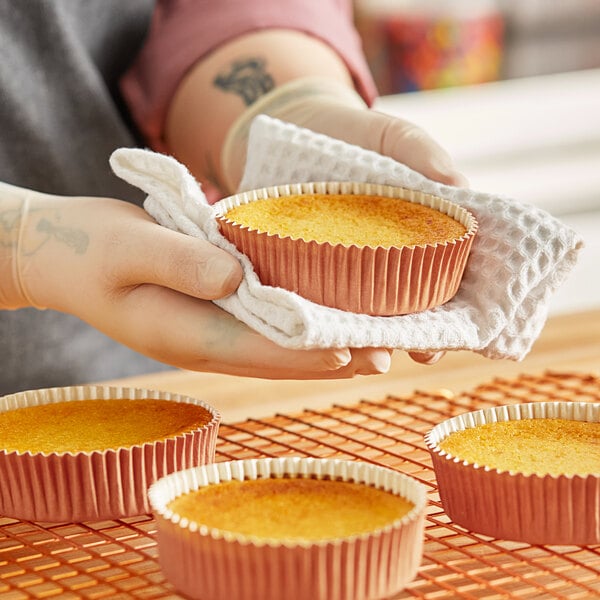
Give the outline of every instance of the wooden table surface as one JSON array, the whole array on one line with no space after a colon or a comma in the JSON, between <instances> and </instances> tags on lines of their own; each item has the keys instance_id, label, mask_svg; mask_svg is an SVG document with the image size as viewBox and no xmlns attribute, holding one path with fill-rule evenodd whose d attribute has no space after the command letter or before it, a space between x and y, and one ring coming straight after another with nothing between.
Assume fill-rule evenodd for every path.
<instances>
[{"instance_id":1,"label":"wooden table surface","mask_svg":"<svg viewBox=\"0 0 600 600\"><path fill-rule=\"evenodd\" d=\"M404 352L395 352L390 370L387 374L374 376L358 376L352 379L329 381L277 381L175 370L116 380L108 383L165 390L199 397L221 411L224 422L237 422L251 417L260 418L279 413L297 412L305 408L326 408L335 404L351 404L363 399L378 400L390 395L400 396L419 390L449 389L454 392L466 391L497 377L514 377L524 373L538 374L548 370L598 374L600 370L600 309L590 311L559 315L550 318L528 356L521 362L488 359L472 352L449 352L437 365L425 366L414 363Z\"/></svg>"}]
</instances>

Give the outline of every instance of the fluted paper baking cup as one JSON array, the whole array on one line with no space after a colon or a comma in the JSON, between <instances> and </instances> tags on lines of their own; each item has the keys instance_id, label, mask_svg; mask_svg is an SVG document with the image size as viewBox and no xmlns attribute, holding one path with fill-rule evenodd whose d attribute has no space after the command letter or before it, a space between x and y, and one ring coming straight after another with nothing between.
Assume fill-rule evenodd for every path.
<instances>
[{"instance_id":1,"label":"fluted paper baking cup","mask_svg":"<svg viewBox=\"0 0 600 600\"><path fill-rule=\"evenodd\" d=\"M144 399L163 400L195 404L205 409L212 417L207 424L194 430L157 441L116 449L85 452L35 453L0 450L0 512L2 516L34 521L57 522L75 522L123 517L151 513L147 495L148 487L159 478L172 472L212 462L214 458L220 415L214 408L200 400L187 396L154 390L90 385L36 390L0 397L0 412L35 405L91 399L127 399L133 402Z\"/></svg>"},{"instance_id":2,"label":"fluted paper baking cup","mask_svg":"<svg viewBox=\"0 0 600 600\"><path fill-rule=\"evenodd\" d=\"M364 600L389 597L399 592L414 578L422 558L426 496L425 487L414 479L395 471L361 462L291 457L271 459L253 459L220 463L172 474L160 480L149 489L149 497L158 525L159 562L164 573L174 586L188 597L206 600L272 600L284 598L288 600ZM205 527L171 511L167 505L178 496L210 484L224 481L265 478L314 477L356 482L387 490L412 502L414 506L408 514L385 527L366 534L319 542L261 539Z\"/></svg>"},{"instance_id":3,"label":"fluted paper baking cup","mask_svg":"<svg viewBox=\"0 0 600 600\"><path fill-rule=\"evenodd\" d=\"M442 198L403 188L375 184L351 182L314 182L270 187L241 193L224 199L213 206L222 234L249 258L261 283L290 290L318 304L357 313L385 316L398 315L421 311L443 304L452 298L458 291L478 225L473 215L462 207ZM322 243L270 234L239 225L226 217L226 213L234 207L261 199L282 197L299 194L339 194L380 196L400 199L430 207L451 217L466 227L467 231L463 236L449 242L412 246L399 246L391 248Z\"/></svg>"},{"instance_id":4,"label":"fluted paper baking cup","mask_svg":"<svg viewBox=\"0 0 600 600\"><path fill-rule=\"evenodd\" d=\"M493 469L464 461L441 450L439 444L453 432L494 422L524 419L555 418L580 421L600 422L600 403L556 401L502 406L462 414L442 422L427 433L425 440L431 454L442 504L446 513L453 521L469 530L498 538L537 544L583 545L600 543L600 473L585 475L539 475Z\"/></svg>"}]
</instances>

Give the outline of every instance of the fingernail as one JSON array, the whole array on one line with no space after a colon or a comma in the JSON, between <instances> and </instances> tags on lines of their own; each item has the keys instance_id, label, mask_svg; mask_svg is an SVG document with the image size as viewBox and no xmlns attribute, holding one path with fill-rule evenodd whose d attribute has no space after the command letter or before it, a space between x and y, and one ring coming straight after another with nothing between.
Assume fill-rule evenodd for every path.
<instances>
[{"instance_id":1,"label":"fingernail","mask_svg":"<svg viewBox=\"0 0 600 600\"><path fill-rule=\"evenodd\" d=\"M203 287L207 290L211 290L215 299L230 294L236 290L242 278L242 271L240 266L234 259L220 256L214 256L207 264L203 274Z\"/></svg>"},{"instance_id":2,"label":"fingernail","mask_svg":"<svg viewBox=\"0 0 600 600\"><path fill-rule=\"evenodd\" d=\"M440 351L435 353L417 352L410 352L409 354L413 360L421 364L426 365L432 365L436 363L445 355L445 351Z\"/></svg>"},{"instance_id":3,"label":"fingernail","mask_svg":"<svg viewBox=\"0 0 600 600\"><path fill-rule=\"evenodd\" d=\"M436 363L445 355L445 351L441 351L434 353L426 360L424 364L431 365Z\"/></svg>"},{"instance_id":4,"label":"fingernail","mask_svg":"<svg viewBox=\"0 0 600 600\"><path fill-rule=\"evenodd\" d=\"M351 362L352 358L351 351L347 348L340 348L332 351L332 368L335 369L343 367L347 365Z\"/></svg>"},{"instance_id":5,"label":"fingernail","mask_svg":"<svg viewBox=\"0 0 600 600\"><path fill-rule=\"evenodd\" d=\"M467 188L470 186L469 180L461 173L457 171L453 171L449 173L449 177L451 181L453 186Z\"/></svg>"},{"instance_id":6,"label":"fingernail","mask_svg":"<svg viewBox=\"0 0 600 600\"><path fill-rule=\"evenodd\" d=\"M379 374L387 373L391 366L391 355L386 351L380 351L371 355L369 364L362 367L356 371L356 374L364 375Z\"/></svg>"},{"instance_id":7,"label":"fingernail","mask_svg":"<svg viewBox=\"0 0 600 600\"><path fill-rule=\"evenodd\" d=\"M378 373L387 373L391 366L391 354L386 351L382 351L377 353L373 362L375 368Z\"/></svg>"},{"instance_id":8,"label":"fingernail","mask_svg":"<svg viewBox=\"0 0 600 600\"><path fill-rule=\"evenodd\" d=\"M445 184L460 187L469 187L468 179L459 171L456 168L450 157L442 156L432 162L433 175L433 179Z\"/></svg>"}]
</instances>

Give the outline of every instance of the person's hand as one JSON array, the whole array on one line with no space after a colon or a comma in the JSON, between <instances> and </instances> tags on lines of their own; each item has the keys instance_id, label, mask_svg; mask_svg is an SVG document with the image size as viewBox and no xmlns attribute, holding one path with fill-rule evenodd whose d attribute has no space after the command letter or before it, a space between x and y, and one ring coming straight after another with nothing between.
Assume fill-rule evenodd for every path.
<instances>
[{"instance_id":1,"label":"person's hand","mask_svg":"<svg viewBox=\"0 0 600 600\"><path fill-rule=\"evenodd\" d=\"M268 378L340 378L388 371L391 353L380 349L287 350L264 338L209 301L226 296L236 290L242 278L242 270L237 260L209 243L159 226L140 208L119 200L87 197L68 198L41 194L5 185L0 191L4 220L1 224L0 265L3 283L0 289L0 307L13 309L28 306L54 309L75 315L116 340L154 359L182 368Z\"/></svg>"},{"instance_id":2,"label":"person's hand","mask_svg":"<svg viewBox=\"0 0 600 600\"><path fill-rule=\"evenodd\" d=\"M317 78L302 78L283 85L260 99L243 113L230 129L224 144L221 159L223 179L231 192L235 191L243 173L245 154L239 150L246 147L250 123L257 114L265 114L393 158L433 180L456 186L468 186L466 178L456 170L448 153L422 129L409 121L368 109L362 99L348 86L338 82ZM445 352L409 352L409 356L416 362L429 365L436 363L444 356Z\"/></svg>"},{"instance_id":3,"label":"person's hand","mask_svg":"<svg viewBox=\"0 0 600 600\"><path fill-rule=\"evenodd\" d=\"M180 82L169 104L161 139L171 153L201 181L210 182L223 193L236 193L243 172L250 124L256 115L265 114L383 154L403 163L430 178L451 185L466 185L466 180L454 167L447 153L424 131L408 121L371 110L355 90L351 74L344 60L330 45L313 36L297 31L270 28L241 35L223 44L197 61ZM413 353L412 358L431 365L441 354L435 353Z\"/></svg>"},{"instance_id":4,"label":"person's hand","mask_svg":"<svg viewBox=\"0 0 600 600\"><path fill-rule=\"evenodd\" d=\"M364 148L392 158L433 180L450 185L459 186L469 185L466 178L456 170L449 155L426 131L409 121L370 109L353 89L339 82L310 77L295 80L280 86L260 99L243 113L231 127L225 140L221 156L222 177L230 193L234 193L241 179L245 162L245 153L239 150L246 147L250 123L259 114L265 114Z\"/></svg>"}]
</instances>

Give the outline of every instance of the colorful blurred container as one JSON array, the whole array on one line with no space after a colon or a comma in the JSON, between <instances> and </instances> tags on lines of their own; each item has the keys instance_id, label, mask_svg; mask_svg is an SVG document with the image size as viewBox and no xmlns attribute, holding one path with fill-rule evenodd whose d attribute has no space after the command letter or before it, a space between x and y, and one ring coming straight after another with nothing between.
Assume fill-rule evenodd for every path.
<instances>
[{"instance_id":1,"label":"colorful blurred container","mask_svg":"<svg viewBox=\"0 0 600 600\"><path fill-rule=\"evenodd\" d=\"M356 5L356 24L363 42L364 49L380 93L389 94L487 82L497 80L500 75L503 45L504 25L502 14L493 2L482 0L454 0L447 2L436 0L357 0Z\"/></svg>"}]
</instances>

